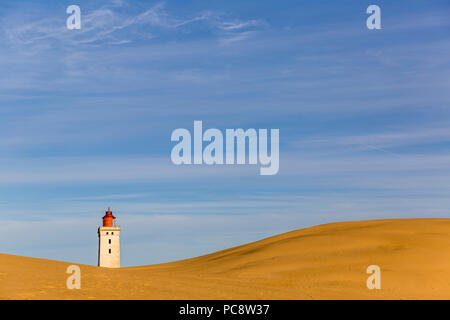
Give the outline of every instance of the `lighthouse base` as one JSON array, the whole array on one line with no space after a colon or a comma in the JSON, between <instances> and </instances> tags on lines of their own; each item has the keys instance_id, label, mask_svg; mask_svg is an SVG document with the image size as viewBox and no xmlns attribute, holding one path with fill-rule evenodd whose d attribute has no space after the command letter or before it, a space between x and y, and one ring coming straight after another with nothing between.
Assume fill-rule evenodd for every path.
<instances>
[{"instance_id":1,"label":"lighthouse base","mask_svg":"<svg viewBox=\"0 0 450 320\"><path fill-rule=\"evenodd\" d=\"M120 227L99 227L98 231L99 239L98 265L98 266L102 267L113 268L120 268Z\"/></svg>"}]
</instances>

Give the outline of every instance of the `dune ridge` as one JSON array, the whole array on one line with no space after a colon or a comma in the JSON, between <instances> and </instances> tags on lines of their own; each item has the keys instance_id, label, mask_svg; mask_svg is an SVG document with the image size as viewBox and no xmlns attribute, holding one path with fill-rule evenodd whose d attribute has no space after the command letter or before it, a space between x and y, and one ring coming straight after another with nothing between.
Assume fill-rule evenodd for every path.
<instances>
[{"instance_id":1,"label":"dune ridge","mask_svg":"<svg viewBox=\"0 0 450 320\"><path fill-rule=\"evenodd\" d=\"M289 232L237 247L190 259L155 265L110 269L78 264L82 269L81 290L67 290L65 269L72 263L0 254L0 299L446 299L450 298L450 219L397 219L332 223ZM374 264L381 267L381 290L369 290L366 286L366 267Z\"/></svg>"}]
</instances>

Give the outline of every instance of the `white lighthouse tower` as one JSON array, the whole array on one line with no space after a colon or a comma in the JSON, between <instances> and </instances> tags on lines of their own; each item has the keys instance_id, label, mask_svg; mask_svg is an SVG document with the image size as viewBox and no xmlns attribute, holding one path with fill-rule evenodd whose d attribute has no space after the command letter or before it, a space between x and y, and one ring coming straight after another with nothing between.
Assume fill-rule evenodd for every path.
<instances>
[{"instance_id":1,"label":"white lighthouse tower","mask_svg":"<svg viewBox=\"0 0 450 320\"><path fill-rule=\"evenodd\" d=\"M115 216L112 215L112 212L109 207L103 219L103 225L98 228L99 243L98 262L98 266L102 267L115 268L120 268L120 227L116 225Z\"/></svg>"}]
</instances>

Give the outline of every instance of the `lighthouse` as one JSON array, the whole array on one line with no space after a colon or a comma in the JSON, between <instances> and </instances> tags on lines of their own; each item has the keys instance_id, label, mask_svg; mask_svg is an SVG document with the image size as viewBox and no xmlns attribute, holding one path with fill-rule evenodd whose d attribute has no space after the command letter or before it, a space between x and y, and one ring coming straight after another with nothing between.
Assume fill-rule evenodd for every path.
<instances>
[{"instance_id":1,"label":"lighthouse","mask_svg":"<svg viewBox=\"0 0 450 320\"><path fill-rule=\"evenodd\" d=\"M109 207L108 209L103 217L103 225L98 228L99 243L98 260L98 267L116 268L120 268L120 227L116 225L116 217L112 213Z\"/></svg>"}]
</instances>

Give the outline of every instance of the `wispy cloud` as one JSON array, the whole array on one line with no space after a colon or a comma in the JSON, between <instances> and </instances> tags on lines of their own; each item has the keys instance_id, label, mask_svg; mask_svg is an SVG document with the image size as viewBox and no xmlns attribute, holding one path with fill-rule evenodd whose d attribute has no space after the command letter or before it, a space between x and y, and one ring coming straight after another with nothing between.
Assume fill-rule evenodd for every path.
<instances>
[{"instance_id":1,"label":"wispy cloud","mask_svg":"<svg viewBox=\"0 0 450 320\"><path fill-rule=\"evenodd\" d=\"M228 21L222 22L219 26L221 29L229 31L232 30L237 30L250 27L257 26L265 25L264 21L258 20L252 20L244 22L240 21L236 21L226 22Z\"/></svg>"},{"instance_id":2,"label":"wispy cloud","mask_svg":"<svg viewBox=\"0 0 450 320\"><path fill-rule=\"evenodd\" d=\"M103 195L95 196L77 197L66 200L73 201L95 201L112 200L133 199L145 198L149 196L151 194L145 193L136 193L132 194L119 194Z\"/></svg>"},{"instance_id":3,"label":"wispy cloud","mask_svg":"<svg viewBox=\"0 0 450 320\"><path fill-rule=\"evenodd\" d=\"M254 31L244 31L246 32L242 32L235 34L230 34L224 37L223 37L219 40L220 44L224 45L228 45L233 43L245 40L256 34L256 32Z\"/></svg>"},{"instance_id":4,"label":"wispy cloud","mask_svg":"<svg viewBox=\"0 0 450 320\"><path fill-rule=\"evenodd\" d=\"M125 6L131 6L127 2L120 0L111 1L97 9L82 13L82 29L73 31L66 30L64 18L46 18L23 24L11 25L5 27L6 38L12 43L22 45L39 45L42 49L44 43L51 46L54 42L77 46L85 44L97 45L102 44L111 44L116 45L127 44L138 39L147 40L158 36L161 30L176 30L197 22L204 22L207 27L218 30L222 30L225 34L221 34L220 37L226 36L235 39L229 43L247 38L251 33L245 31L241 33L242 29L260 26L264 23L258 20L244 21L236 20L228 21L221 15L216 14L210 11L206 11L192 17L179 18L167 12L165 2L160 2L145 10L135 14L125 13L119 9Z\"/></svg>"},{"instance_id":5,"label":"wispy cloud","mask_svg":"<svg viewBox=\"0 0 450 320\"><path fill-rule=\"evenodd\" d=\"M446 126L444 127L420 128L410 129L406 131L395 131L370 134L326 137L302 139L293 143L294 146L301 148L307 147L312 148L318 148L329 147L333 148L342 147L356 147L360 149L365 147L369 148L393 148L407 146L420 145L445 142L450 142L450 128Z\"/></svg>"},{"instance_id":6,"label":"wispy cloud","mask_svg":"<svg viewBox=\"0 0 450 320\"><path fill-rule=\"evenodd\" d=\"M70 181L78 183L93 183L103 181L123 181L160 181L174 179L179 179L180 175L187 179L197 179L209 177L231 177L257 175L258 167L254 166L215 166L211 167L195 166L175 166L170 160L170 156L165 158L151 157L117 157L111 158L107 157L69 158L64 159L60 157L54 158L12 159L8 160L4 159L0 162L0 184L9 183L66 183Z\"/></svg>"},{"instance_id":7,"label":"wispy cloud","mask_svg":"<svg viewBox=\"0 0 450 320\"><path fill-rule=\"evenodd\" d=\"M422 14L408 15L408 17L401 17L395 16L388 18L388 25L389 30L399 31L412 30L422 30L425 28L436 28L448 26L450 25L450 22L448 18L450 11L449 9L445 10L430 12L426 14Z\"/></svg>"}]
</instances>

